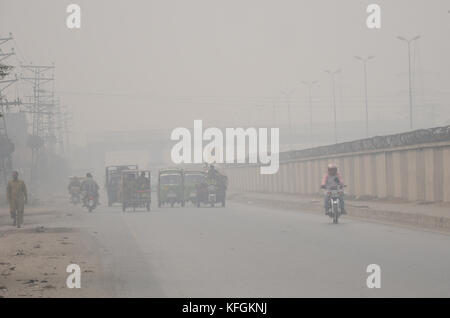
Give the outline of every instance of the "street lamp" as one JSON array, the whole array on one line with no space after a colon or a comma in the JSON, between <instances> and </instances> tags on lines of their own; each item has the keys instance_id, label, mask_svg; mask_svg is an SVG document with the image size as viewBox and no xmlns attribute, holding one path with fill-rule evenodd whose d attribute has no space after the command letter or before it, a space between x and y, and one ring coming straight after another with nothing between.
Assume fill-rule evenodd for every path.
<instances>
[{"instance_id":1,"label":"street lamp","mask_svg":"<svg viewBox=\"0 0 450 318\"><path fill-rule=\"evenodd\" d=\"M313 147L313 132L312 134L313 128L312 129L313 125L312 104L312 99L311 95L312 85L316 84L318 82L316 81L303 81L302 84L306 85L308 88L308 96L310 119L310 127L309 131L311 147Z\"/></svg>"},{"instance_id":2,"label":"street lamp","mask_svg":"<svg viewBox=\"0 0 450 318\"><path fill-rule=\"evenodd\" d=\"M409 79L409 91L410 111L410 128L412 131L413 127L413 104L412 85L411 64L411 43L420 38L420 34L408 40L408 39L401 36L399 36L396 38L407 43L408 49L408 59Z\"/></svg>"},{"instance_id":3,"label":"street lamp","mask_svg":"<svg viewBox=\"0 0 450 318\"><path fill-rule=\"evenodd\" d=\"M287 104L288 118L289 136L289 150L292 150L292 127L291 120L290 101L290 97L295 91L293 88L292 90L286 91L281 91L281 94L285 96L286 96Z\"/></svg>"},{"instance_id":4,"label":"street lamp","mask_svg":"<svg viewBox=\"0 0 450 318\"><path fill-rule=\"evenodd\" d=\"M364 69L364 77L365 97L365 106L366 132L366 136L368 139L369 135L369 128L368 109L368 103L367 84L367 70L366 65L368 60L370 60L374 58L374 56L369 56L366 58L362 58L358 56L355 56L355 59L362 61Z\"/></svg>"},{"instance_id":5,"label":"street lamp","mask_svg":"<svg viewBox=\"0 0 450 318\"><path fill-rule=\"evenodd\" d=\"M273 115L273 127L276 127L277 126L276 113L276 99L278 98L274 98L272 101Z\"/></svg>"},{"instance_id":6,"label":"street lamp","mask_svg":"<svg viewBox=\"0 0 450 318\"><path fill-rule=\"evenodd\" d=\"M265 105L255 105L255 107L257 111L257 115L255 119L255 127L258 127L258 119L260 122L259 126L261 126L262 116L263 118L262 114L265 107Z\"/></svg>"},{"instance_id":7,"label":"street lamp","mask_svg":"<svg viewBox=\"0 0 450 318\"><path fill-rule=\"evenodd\" d=\"M341 69L339 69L334 71L326 70L324 71L329 74L331 78L332 84L332 98L334 117L334 135L335 143L337 143L337 118L336 107L335 88L335 75L340 73L341 71Z\"/></svg>"}]
</instances>

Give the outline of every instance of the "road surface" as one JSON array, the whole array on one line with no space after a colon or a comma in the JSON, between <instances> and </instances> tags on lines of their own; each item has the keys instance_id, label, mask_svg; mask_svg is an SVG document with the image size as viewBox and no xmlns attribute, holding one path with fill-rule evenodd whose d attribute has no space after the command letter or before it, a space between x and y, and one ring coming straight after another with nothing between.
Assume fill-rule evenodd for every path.
<instances>
[{"instance_id":1,"label":"road surface","mask_svg":"<svg viewBox=\"0 0 450 318\"><path fill-rule=\"evenodd\" d=\"M270 208L264 208L230 202L225 208L215 207L157 208L153 203L151 212L140 211L123 213L120 206L109 207L101 206L91 214L79 207L68 207L71 212L85 214L79 225L95 236L104 269L101 277L97 277L100 287L111 289L114 295L120 297L419 297L450 297L450 236L441 234L343 218L340 224L334 225L323 215ZM378 264L381 268L381 289L369 289L365 282L369 275L366 271L368 264Z\"/></svg>"}]
</instances>

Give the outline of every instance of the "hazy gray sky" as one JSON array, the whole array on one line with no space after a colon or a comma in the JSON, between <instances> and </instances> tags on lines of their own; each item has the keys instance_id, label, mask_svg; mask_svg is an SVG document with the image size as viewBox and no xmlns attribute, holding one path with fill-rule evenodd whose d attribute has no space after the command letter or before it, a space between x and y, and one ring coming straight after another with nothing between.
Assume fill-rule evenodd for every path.
<instances>
[{"instance_id":1,"label":"hazy gray sky","mask_svg":"<svg viewBox=\"0 0 450 318\"><path fill-rule=\"evenodd\" d=\"M195 118L203 119L212 125L236 126L254 123L256 116L261 116L262 124L273 125L272 99L276 99L278 122L286 123L286 104L280 101L280 90L298 89L292 98L294 124L300 124L306 121L306 90L300 83L305 80L316 80L320 83L313 89L315 117L325 121L331 120L330 95L330 78L323 70L341 68L343 72L336 91L344 96L339 108L339 120L362 120L362 64L354 59L354 55L376 55L375 59L368 64L371 119L406 119L408 103L407 94L407 45L396 39L397 34L410 37L420 33L421 39L414 47L415 86L417 93L418 112L426 116L426 103L437 103L440 121L449 120L450 80L450 2L446 0L373 0L369 1L353 0L338 1L332 0L207 0L109 1L93 0L50 1L0 0L0 36L12 32L24 58L37 64L56 63L56 88L63 103L69 106L74 115L74 131L78 134L93 131L188 127ZM77 2L82 8L82 30L71 30L66 27L66 6ZM374 2L381 6L382 29L370 31L366 26L366 6Z\"/></svg>"}]
</instances>

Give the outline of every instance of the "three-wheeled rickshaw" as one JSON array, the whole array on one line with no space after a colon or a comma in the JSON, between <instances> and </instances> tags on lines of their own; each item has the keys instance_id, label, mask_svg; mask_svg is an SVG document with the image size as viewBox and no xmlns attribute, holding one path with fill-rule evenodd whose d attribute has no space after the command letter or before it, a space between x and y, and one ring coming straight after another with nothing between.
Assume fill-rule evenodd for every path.
<instances>
[{"instance_id":1,"label":"three-wheeled rickshaw","mask_svg":"<svg viewBox=\"0 0 450 318\"><path fill-rule=\"evenodd\" d=\"M183 208L185 204L184 191L184 174L182 169L177 169L163 169L159 171L158 176L158 208L168 203L172 207L176 204L180 204Z\"/></svg>"},{"instance_id":2,"label":"three-wheeled rickshaw","mask_svg":"<svg viewBox=\"0 0 450 318\"><path fill-rule=\"evenodd\" d=\"M195 205L197 205L197 200L198 196L197 193L199 185L203 183L205 181L206 177L206 172L199 170L186 170L184 173L184 197L186 202L190 202Z\"/></svg>"},{"instance_id":3,"label":"three-wheeled rickshaw","mask_svg":"<svg viewBox=\"0 0 450 318\"><path fill-rule=\"evenodd\" d=\"M132 208L134 212L138 208L144 208L148 211L150 211L151 199L151 175L150 171L146 170L122 170L121 173L120 192L121 196L122 210L125 212L128 208Z\"/></svg>"},{"instance_id":4,"label":"three-wheeled rickshaw","mask_svg":"<svg viewBox=\"0 0 450 318\"><path fill-rule=\"evenodd\" d=\"M115 203L121 203L120 197L121 177L121 172L125 170L137 170L139 166L135 165L122 165L120 166L110 166L106 167L105 176L105 187L107 194L108 202L108 206L112 206Z\"/></svg>"}]
</instances>

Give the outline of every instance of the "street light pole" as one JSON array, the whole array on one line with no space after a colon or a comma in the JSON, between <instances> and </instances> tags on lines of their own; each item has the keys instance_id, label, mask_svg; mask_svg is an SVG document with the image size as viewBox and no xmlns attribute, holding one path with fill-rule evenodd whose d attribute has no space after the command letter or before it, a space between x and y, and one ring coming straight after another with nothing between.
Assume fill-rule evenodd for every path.
<instances>
[{"instance_id":1,"label":"street light pole","mask_svg":"<svg viewBox=\"0 0 450 318\"><path fill-rule=\"evenodd\" d=\"M419 39L421 37L418 35L408 40L408 39L401 36L399 36L396 38L407 43L408 49L408 61L409 81L409 92L410 112L410 128L412 131L413 127L413 103L412 84L411 63L411 43L414 41Z\"/></svg>"},{"instance_id":2,"label":"street light pole","mask_svg":"<svg viewBox=\"0 0 450 318\"><path fill-rule=\"evenodd\" d=\"M375 57L373 56L369 56L366 58L362 58L358 56L355 56L356 59L362 61L364 69L364 77L365 97L365 106L366 132L366 136L368 139L369 135L369 125L368 106L368 98L367 79L367 61L372 59Z\"/></svg>"},{"instance_id":3,"label":"street light pole","mask_svg":"<svg viewBox=\"0 0 450 318\"><path fill-rule=\"evenodd\" d=\"M262 124L261 123L262 119L263 115L262 117L263 110L265 107L265 105L255 105L255 107L257 110L257 116L255 116L256 118L255 123L255 127L258 127L258 119L260 122L259 126L261 127Z\"/></svg>"},{"instance_id":4,"label":"street light pole","mask_svg":"<svg viewBox=\"0 0 450 318\"><path fill-rule=\"evenodd\" d=\"M276 113L276 105L275 101L272 102L273 112L273 127L275 128L277 126Z\"/></svg>"},{"instance_id":5,"label":"street light pole","mask_svg":"<svg viewBox=\"0 0 450 318\"><path fill-rule=\"evenodd\" d=\"M288 119L289 135L289 150L292 150L292 127L291 118L290 101L290 97L294 92L295 90L293 89L291 90L286 92L284 91L281 92L281 94L286 96L287 102Z\"/></svg>"},{"instance_id":6,"label":"street light pole","mask_svg":"<svg viewBox=\"0 0 450 318\"><path fill-rule=\"evenodd\" d=\"M309 129L310 141L311 147L313 147L313 132L312 134L313 128L313 117L312 112L313 114L312 103L312 95L311 93L312 89L312 85L316 84L318 82L316 81L309 82L307 81L303 81L302 83L307 86L308 86L308 93L309 111L309 117L310 125Z\"/></svg>"},{"instance_id":7,"label":"street light pole","mask_svg":"<svg viewBox=\"0 0 450 318\"><path fill-rule=\"evenodd\" d=\"M335 88L335 75L341 72L341 70L339 69L335 71L325 70L326 74L327 73L331 76L332 84L332 98L334 117L334 136L335 142L337 145L338 140L337 135L337 114L336 107Z\"/></svg>"}]
</instances>

